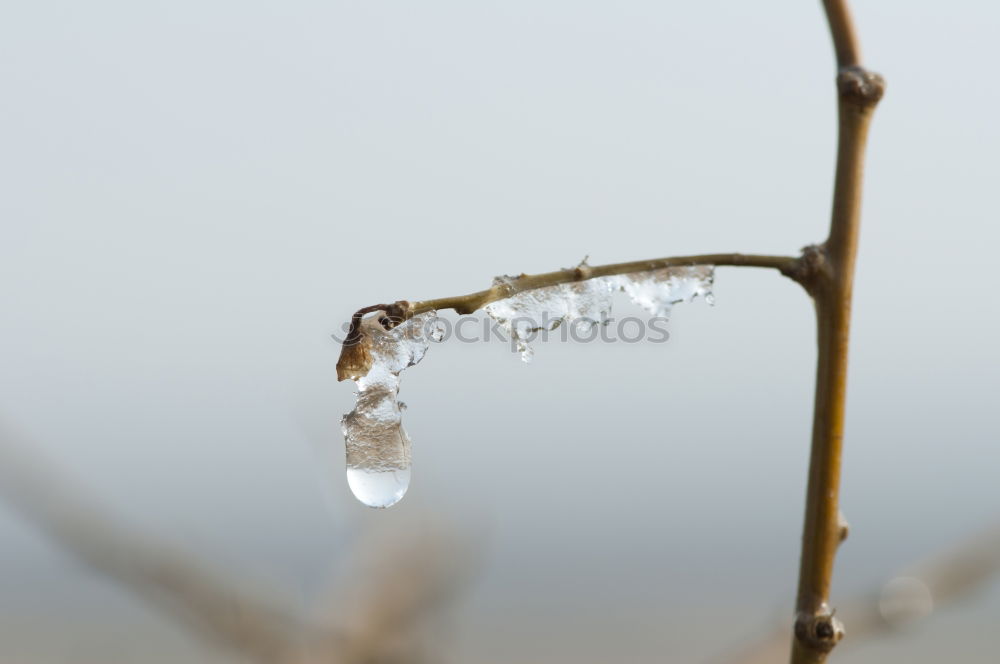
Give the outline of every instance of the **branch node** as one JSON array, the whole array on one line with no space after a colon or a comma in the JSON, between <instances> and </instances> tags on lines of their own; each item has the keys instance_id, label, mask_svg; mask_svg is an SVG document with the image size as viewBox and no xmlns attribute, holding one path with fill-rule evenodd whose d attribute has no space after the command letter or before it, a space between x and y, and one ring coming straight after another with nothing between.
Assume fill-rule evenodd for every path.
<instances>
[{"instance_id":1,"label":"branch node","mask_svg":"<svg viewBox=\"0 0 1000 664\"><path fill-rule=\"evenodd\" d=\"M884 95L886 85L885 81L881 75L859 66L848 66L840 69L837 78L837 86L840 97L843 101L852 103L863 109L869 109L874 107Z\"/></svg>"},{"instance_id":2,"label":"branch node","mask_svg":"<svg viewBox=\"0 0 1000 664\"><path fill-rule=\"evenodd\" d=\"M815 613L801 612L797 614L794 627L795 638L801 646L809 650L825 653L829 653L845 634L843 624L825 604Z\"/></svg>"},{"instance_id":3,"label":"branch node","mask_svg":"<svg viewBox=\"0 0 1000 664\"><path fill-rule=\"evenodd\" d=\"M838 526L839 542L844 542L848 538L850 529L849 524L843 512L839 510L838 515Z\"/></svg>"},{"instance_id":4,"label":"branch node","mask_svg":"<svg viewBox=\"0 0 1000 664\"><path fill-rule=\"evenodd\" d=\"M410 311L412 306L409 301L404 300L400 300L389 305L384 309L385 315L379 318L379 321L386 330L390 330L411 317Z\"/></svg>"},{"instance_id":5,"label":"branch node","mask_svg":"<svg viewBox=\"0 0 1000 664\"><path fill-rule=\"evenodd\" d=\"M802 249L802 255L781 269L782 274L794 280L804 287L809 293L814 295L817 285L822 281L831 277L831 267L825 245L808 245Z\"/></svg>"}]
</instances>

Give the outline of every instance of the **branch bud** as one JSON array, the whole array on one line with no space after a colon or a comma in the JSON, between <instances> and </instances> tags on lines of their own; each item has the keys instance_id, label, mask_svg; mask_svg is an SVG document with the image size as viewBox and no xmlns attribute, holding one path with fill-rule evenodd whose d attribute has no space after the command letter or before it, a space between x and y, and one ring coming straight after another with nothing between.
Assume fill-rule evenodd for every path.
<instances>
[{"instance_id":1,"label":"branch bud","mask_svg":"<svg viewBox=\"0 0 1000 664\"><path fill-rule=\"evenodd\" d=\"M884 95L886 84L882 76L858 66L842 68L837 77L837 86L841 100L852 103L862 108L873 108Z\"/></svg>"}]
</instances>

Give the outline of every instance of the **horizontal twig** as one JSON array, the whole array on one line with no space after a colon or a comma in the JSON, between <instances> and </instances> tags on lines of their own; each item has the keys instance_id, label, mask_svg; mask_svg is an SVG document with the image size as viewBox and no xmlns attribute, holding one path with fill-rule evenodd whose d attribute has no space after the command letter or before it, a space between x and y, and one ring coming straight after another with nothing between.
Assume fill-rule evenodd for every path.
<instances>
[{"instance_id":1,"label":"horizontal twig","mask_svg":"<svg viewBox=\"0 0 1000 664\"><path fill-rule=\"evenodd\" d=\"M465 295L412 302L401 300L388 304L378 304L365 307L354 313L337 364L338 380L356 379L366 374L371 367L372 359L368 351L363 325L367 314L379 312L377 322L387 330L414 316L435 311L451 309L460 314L470 314L493 302L511 297L523 292L596 278L640 273L672 267L701 265L758 267L776 269L808 288L808 278L817 264L808 248L802 258L782 256L729 253L670 257L595 266L588 265L584 262L574 268L532 275L522 274L484 290Z\"/></svg>"},{"instance_id":2,"label":"horizontal twig","mask_svg":"<svg viewBox=\"0 0 1000 664\"><path fill-rule=\"evenodd\" d=\"M660 258L596 266L582 264L578 267L531 275L522 274L509 282L466 295L414 302L407 308L406 317L434 311L452 309L461 314L471 313L494 301L505 299L522 292L599 277L615 276L656 270L670 267L700 265L733 266L744 266L776 269L789 276L793 274L799 259L794 257L732 253L721 253Z\"/></svg>"}]
</instances>

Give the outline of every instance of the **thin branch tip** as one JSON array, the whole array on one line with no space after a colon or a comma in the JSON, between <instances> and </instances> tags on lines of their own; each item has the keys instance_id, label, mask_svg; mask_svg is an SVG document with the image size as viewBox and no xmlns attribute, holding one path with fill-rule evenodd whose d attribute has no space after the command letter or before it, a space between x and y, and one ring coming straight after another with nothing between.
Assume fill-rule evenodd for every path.
<instances>
[{"instance_id":1,"label":"thin branch tip","mask_svg":"<svg viewBox=\"0 0 1000 664\"><path fill-rule=\"evenodd\" d=\"M389 304L380 304L364 307L356 311L352 316L347 335L342 345L341 353L336 366L338 382L350 379L354 380L367 374L372 365L373 360L370 353L370 338L364 327L367 314L381 312L374 320L382 327L388 331L413 316L412 304L404 299Z\"/></svg>"}]
</instances>

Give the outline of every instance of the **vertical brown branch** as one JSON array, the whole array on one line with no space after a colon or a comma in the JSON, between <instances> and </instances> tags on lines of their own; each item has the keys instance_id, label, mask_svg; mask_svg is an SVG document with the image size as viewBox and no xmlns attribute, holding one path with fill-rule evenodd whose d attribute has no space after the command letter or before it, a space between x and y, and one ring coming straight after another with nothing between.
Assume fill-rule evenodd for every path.
<instances>
[{"instance_id":1,"label":"vertical brown branch","mask_svg":"<svg viewBox=\"0 0 1000 664\"><path fill-rule=\"evenodd\" d=\"M860 46L854 26L852 17L846 0L823 0L824 7L830 28L836 54L838 67L852 67L860 64Z\"/></svg>"},{"instance_id":2,"label":"vertical brown branch","mask_svg":"<svg viewBox=\"0 0 1000 664\"><path fill-rule=\"evenodd\" d=\"M873 112L884 91L884 83L881 77L858 66L859 49L851 18L845 3L835 0L824 0L839 66L838 82L839 138L831 227L828 239L819 249L820 257L816 270L803 282L815 300L818 332L818 359L814 419L792 653L792 664L822 663L843 634L843 628L828 603L835 556L842 534L839 500L840 471L846 397L848 349L854 272L860 221L864 155L868 130Z\"/></svg>"}]
</instances>

